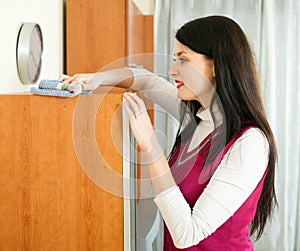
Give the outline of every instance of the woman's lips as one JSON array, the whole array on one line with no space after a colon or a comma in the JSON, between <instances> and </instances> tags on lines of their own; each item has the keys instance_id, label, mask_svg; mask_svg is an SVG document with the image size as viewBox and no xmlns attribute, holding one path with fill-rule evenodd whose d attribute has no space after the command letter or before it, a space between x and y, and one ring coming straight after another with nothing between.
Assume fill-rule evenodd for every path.
<instances>
[{"instance_id":1,"label":"woman's lips","mask_svg":"<svg viewBox=\"0 0 300 251\"><path fill-rule=\"evenodd\" d=\"M183 86L184 85L181 81L177 80L175 80L175 83L177 83L177 88L179 88Z\"/></svg>"}]
</instances>

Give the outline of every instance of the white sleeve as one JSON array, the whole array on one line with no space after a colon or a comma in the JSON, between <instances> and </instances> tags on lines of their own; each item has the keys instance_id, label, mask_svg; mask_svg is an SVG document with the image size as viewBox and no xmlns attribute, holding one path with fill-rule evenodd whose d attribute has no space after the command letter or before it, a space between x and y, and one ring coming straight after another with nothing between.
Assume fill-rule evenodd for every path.
<instances>
[{"instance_id":1,"label":"white sleeve","mask_svg":"<svg viewBox=\"0 0 300 251\"><path fill-rule=\"evenodd\" d=\"M177 186L171 188L159 194L154 200L158 207L169 230L176 247L183 248L198 244L202 240L211 234L231 217L247 199L254 190L261 179L267 167L269 156L269 148L267 140L261 131L255 128L251 128L244 133L232 146L222 160L204 191L196 202L193 209L191 209Z\"/></svg>"},{"instance_id":2,"label":"white sleeve","mask_svg":"<svg viewBox=\"0 0 300 251\"><path fill-rule=\"evenodd\" d=\"M128 89L133 90L137 90L142 91L145 96L150 99L156 104L157 104L170 113L178 120L180 116L179 117L180 106L181 100L177 97L178 89L166 80L150 72L145 69L135 68L127 68L131 70L134 76L134 80L132 86Z\"/></svg>"}]
</instances>

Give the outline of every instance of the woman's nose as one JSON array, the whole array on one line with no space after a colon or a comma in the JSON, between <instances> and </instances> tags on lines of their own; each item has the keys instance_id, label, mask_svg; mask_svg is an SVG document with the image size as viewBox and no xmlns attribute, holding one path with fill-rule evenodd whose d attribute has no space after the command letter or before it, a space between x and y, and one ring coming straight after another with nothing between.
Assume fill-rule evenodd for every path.
<instances>
[{"instance_id":1,"label":"woman's nose","mask_svg":"<svg viewBox=\"0 0 300 251\"><path fill-rule=\"evenodd\" d=\"M174 62L173 64L170 68L168 72L168 74L169 76L174 77L178 75L178 69L177 71L176 67Z\"/></svg>"}]
</instances>

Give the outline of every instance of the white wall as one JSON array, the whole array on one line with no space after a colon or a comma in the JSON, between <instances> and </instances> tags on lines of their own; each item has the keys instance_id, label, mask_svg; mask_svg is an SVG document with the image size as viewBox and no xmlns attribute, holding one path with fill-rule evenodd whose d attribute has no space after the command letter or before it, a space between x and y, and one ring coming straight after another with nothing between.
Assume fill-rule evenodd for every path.
<instances>
[{"instance_id":1,"label":"white wall","mask_svg":"<svg viewBox=\"0 0 300 251\"><path fill-rule=\"evenodd\" d=\"M42 66L40 78L37 83L42 79L56 79L63 69L63 0L0 0L0 30L1 34L0 45L0 70L1 74L0 79L0 93L21 92L28 91L32 85L23 85L18 76L16 61L16 47L18 32L23 22L34 22L39 24L43 33L44 47L42 61Z\"/></svg>"}]
</instances>

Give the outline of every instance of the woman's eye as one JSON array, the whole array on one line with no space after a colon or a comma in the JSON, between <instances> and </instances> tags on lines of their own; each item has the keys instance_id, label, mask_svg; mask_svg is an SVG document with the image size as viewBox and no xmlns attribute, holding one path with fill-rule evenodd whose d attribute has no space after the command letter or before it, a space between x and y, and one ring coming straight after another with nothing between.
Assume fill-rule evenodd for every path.
<instances>
[{"instance_id":1,"label":"woman's eye","mask_svg":"<svg viewBox=\"0 0 300 251\"><path fill-rule=\"evenodd\" d=\"M184 59L178 58L178 59L174 57L173 60L175 62L178 60L180 63L181 64L185 63L187 61Z\"/></svg>"}]
</instances>

